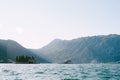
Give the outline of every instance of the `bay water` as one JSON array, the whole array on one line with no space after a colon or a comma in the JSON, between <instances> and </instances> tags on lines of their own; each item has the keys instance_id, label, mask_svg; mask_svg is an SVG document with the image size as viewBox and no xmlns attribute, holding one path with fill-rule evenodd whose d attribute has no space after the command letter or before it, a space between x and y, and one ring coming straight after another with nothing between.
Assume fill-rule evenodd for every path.
<instances>
[{"instance_id":1,"label":"bay water","mask_svg":"<svg viewBox=\"0 0 120 80\"><path fill-rule=\"evenodd\" d=\"M120 64L0 64L0 80L120 80Z\"/></svg>"}]
</instances>

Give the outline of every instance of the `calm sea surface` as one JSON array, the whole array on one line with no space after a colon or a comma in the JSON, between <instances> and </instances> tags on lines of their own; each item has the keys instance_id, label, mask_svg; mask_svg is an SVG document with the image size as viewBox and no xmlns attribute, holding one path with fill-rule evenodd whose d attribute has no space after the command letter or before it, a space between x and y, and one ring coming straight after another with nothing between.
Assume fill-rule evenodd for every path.
<instances>
[{"instance_id":1,"label":"calm sea surface","mask_svg":"<svg viewBox=\"0 0 120 80\"><path fill-rule=\"evenodd\" d=\"M0 64L0 80L120 80L120 64Z\"/></svg>"}]
</instances>

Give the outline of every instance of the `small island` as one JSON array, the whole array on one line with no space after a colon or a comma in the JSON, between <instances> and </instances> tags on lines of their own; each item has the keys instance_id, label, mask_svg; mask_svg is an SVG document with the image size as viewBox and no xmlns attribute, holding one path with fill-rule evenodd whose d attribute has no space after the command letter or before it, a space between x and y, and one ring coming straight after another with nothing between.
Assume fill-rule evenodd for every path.
<instances>
[{"instance_id":1,"label":"small island","mask_svg":"<svg viewBox=\"0 0 120 80\"><path fill-rule=\"evenodd\" d=\"M21 56L16 56L16 60L15 63L19 63L18 64L20 63L27 64L35 64L36 62L35 58L33 56L29 56L23 55Z\"/></svg>"}]
</instances>

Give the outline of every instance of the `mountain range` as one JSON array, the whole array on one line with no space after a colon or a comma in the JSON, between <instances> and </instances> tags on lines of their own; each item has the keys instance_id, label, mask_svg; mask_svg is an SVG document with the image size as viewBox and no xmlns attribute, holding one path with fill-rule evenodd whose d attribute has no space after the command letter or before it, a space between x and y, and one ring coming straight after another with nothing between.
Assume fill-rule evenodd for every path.
<instances>
[{"instance_id":1,"label":"mountain range","mask_svg":"<svg viewBox=\"0 0 120 80\"><path fill-rule=\"evenodd\" d=\"M111 34L109 35L103 35L95 36L83 37L71 40L64 40L56 39L49 44L42 48L37 50L37 52L38 52L45 55L47 58L52 60L52 62L57 63L63 63L68 60L72 62L73 63L77 63L75 64L82 63L106 63L119 62L120 60L120 35L115 34Z\"/></svg>"},{"instance_id":2,"label":"mountain range","mask_svg":"<svg viewBox=\"0 0 120 80\"><path fill-rule=\"evenodd\" d=\"M69 62L74 64L85 63L115 63L120 62L120 35L115 34L111 34L109 35L104 35L92 36L77 38L78 39L66 40L56 39L52 41L52 42L45 46L39 49L27 49L22 46L15 41L11 40L0 40L0 62L9 63L11 61L15 62L16 56L26 55L30 56L34 56L38 64L39 63L67 63Z\"/></svg>"}]
</instances>

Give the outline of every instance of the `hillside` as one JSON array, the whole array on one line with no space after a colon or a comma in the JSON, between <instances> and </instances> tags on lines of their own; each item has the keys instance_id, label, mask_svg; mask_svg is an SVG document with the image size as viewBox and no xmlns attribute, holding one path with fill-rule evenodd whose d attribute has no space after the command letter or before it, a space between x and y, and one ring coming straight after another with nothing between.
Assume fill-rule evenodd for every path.
<instances>
[{"instance_id":1,"label":"hillside","mask_svg":"<svg viewBox=\"0 0 120 80\"><path fill-rule=\"evenodd\" d=\"M62 63L67 60L71 60L73 64L74 63L103 63L116 62L120 61L120 35L112 34L110 35L102 35L98 36L84 37L71 40L64 40L56 39L49 44L42 48L37 50L37 52L44 54L44 56L45 56L52 60L53 62L58 63Z\"/></svg>"},{"instance_id":2,"label":"hillside","mask_svg":"<svg viewBox=\"0 0 120 80\"><path fill-rule=\"evenodd\" d=\"M31 49L27 49L22 46L16 42L12 40L0 40L0 63L8 63L12 61L14 62L16 60L16 56L20 56L24 55L27 56L31 56L35 57L36 62L39 63L51 63L49 62L58 63L116 63L120 62L120 35L112 34L110 35L103 35L97 36L83 37L71 40L64 40L56 39L51 42L51 43L40 49L35 49L37 50Z\"/></svg>"},{"instance_id":3,"label":"hillside","mask_svg":"<svg viewBox=\"0 0 120 80\"><path fill-rule=\"evenodd\" d=\"M27 56L33 56L35 59L37 64L38 63L46 63L50 62L45 59L39 56L32 52L28 49L25 48L16 42L12 40L0 40L0 61L4 63L8 63L12 61L14 62L16 60L16 56L24 56L22 55Z\"/></svg>"}]
</instances>

